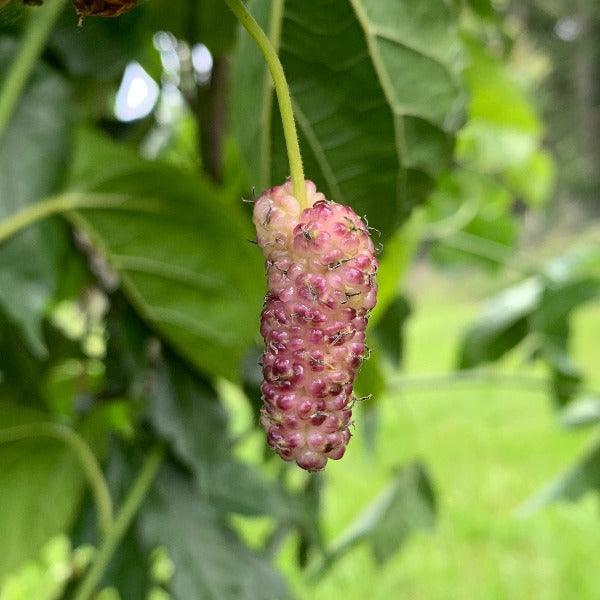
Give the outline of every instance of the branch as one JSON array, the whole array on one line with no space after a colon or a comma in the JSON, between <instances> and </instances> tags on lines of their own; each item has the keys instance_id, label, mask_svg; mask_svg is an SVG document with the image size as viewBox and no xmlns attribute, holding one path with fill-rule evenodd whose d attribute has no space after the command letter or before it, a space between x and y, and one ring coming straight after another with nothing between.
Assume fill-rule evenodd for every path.
<instances>
[{"instance_id":1,"label":"branch","mask_svg":"<svg viewBox=\"0 0 600 600\"><path fill-rule=\"evenodd\" d=\"M102 578L107 567L114 553L132 522L148 492L161 466L165 451L163 447L160 445L155 447L147 458L136 480L130 490L112 528L100 547L89 570L74 595L72 600L90 600Z\"/></svg>"}]
</instances>

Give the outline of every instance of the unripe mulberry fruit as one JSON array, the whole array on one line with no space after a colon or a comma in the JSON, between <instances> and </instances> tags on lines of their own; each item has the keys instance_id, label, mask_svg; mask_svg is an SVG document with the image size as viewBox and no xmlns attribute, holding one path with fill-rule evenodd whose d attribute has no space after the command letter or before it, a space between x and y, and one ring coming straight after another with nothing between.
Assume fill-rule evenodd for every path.
<instances>
[{"instance_id":1,"label":"unripe mulberry fruit","mask_svg":"<svg viewBox=\"0 0 600 600\"><path fill-rule=\"evenodd\" d=\"M257 233L257 240L265 255L268 280L268 290L261 318L261 332L266 346L262 359L264 381L262 387L263 404L261 422L266 431L268 444L286 461L294 461L307 471L323 470L328 459L341 459L349 442L355 377L365 356L365 331L370 310L375 306L377 291L375 277L378 266L368 228L350 207L326 200L311 181L306 183L307 208L303 209L293 195L291 182L265 191L255 204L253 218Z\"/></svg>"}]
</instances>

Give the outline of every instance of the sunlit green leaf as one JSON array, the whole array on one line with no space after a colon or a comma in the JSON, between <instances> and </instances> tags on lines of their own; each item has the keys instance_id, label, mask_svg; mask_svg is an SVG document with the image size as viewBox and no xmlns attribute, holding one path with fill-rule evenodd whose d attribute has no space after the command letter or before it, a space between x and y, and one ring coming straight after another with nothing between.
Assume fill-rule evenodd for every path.
<instances>
[{"instance_id":1,"label":"sunlit green leaf","mask_svg":"<svg viewBox=\"0 0 600 600\"><path fill-rule=\"evenodd\" d=\"M500 268L516 242L517 234L517 224L510 212L512 197L508 190L488 177L466 169L457 168L442 176L430 197L427 209L429 218L434 222L429 226L433 239L439 241L434 250L434 257L443 264L468 262L491 268Z\"/></svg>"},{"instance_id":2,"label":"sunlit green leaf","mask_svg":"<svg viewBox=\"0 0 600 600\"><path fill-rule=\"evenodd\" d=\"M74 523L85 488L85 479L79 462L72 450L59 441L47 437L0 444L0 530L2 534L2 551L0 555L0 579L26 561L38 555L42 546L52 537L67 531ZM46 420L45 414L3 400L0 404L0 429ZM100 440L99 423L91 420L84 426L85 434Z\"/></svg>"},{"instance_id":3,"label":"sunlit green leaf","mask_svg":"<svg viewBox=\"0 0 600 600\"><path fill-rule=\"evenodd\" d=\"M507 181L512 190L532 206L536 207L544 204L550 199L556 183L557 171L555 163L552 157L546 152L542 150L538 150L527 160L509 169L507 173Z\"/></svg>"},{"instance_id":4,"label":"sunlit green leaf","mask_svg":"<svg viewBox=\"0 0 600 600\"><path fill-rule=\"evenodd\" d=\"M532 157L537 149L542 127L533 105L510 71L503 62L487 51L480 41L472 38L466 38L470 62L465 72L470 93L469 118L467 126L460 132L457 151L459 159L471 167L487 173L496 173L511 169L518 169Z\"/></svg>"}]
</instances>

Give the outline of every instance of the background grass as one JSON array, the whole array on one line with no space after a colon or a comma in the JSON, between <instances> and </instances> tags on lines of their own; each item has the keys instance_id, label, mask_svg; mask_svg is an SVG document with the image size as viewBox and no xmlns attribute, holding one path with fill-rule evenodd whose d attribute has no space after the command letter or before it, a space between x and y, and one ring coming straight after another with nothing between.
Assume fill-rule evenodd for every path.
<instances>
[{"instance_id":1,"label":"background grass","mask_svg":"<svg viewBox=\"0 0 600 600\"><path fill-rule=\"evenodd\" d=\"M344 460L328 465L325 504L327 536L332 540L384 486L392 469L417 457L425 461L433 477L441 506L437 528L411 538L403 551L381 568L376 567L367 547L356 548L314 587L306 584L293 566L291 543L282 555L281 565L294 582L299 596L310 600L407 598L422 599L600 599L600 559L596 559L600 542L600 514L596 497L590 496L575 504L557 504L524 521L513 514L522 502L576 458L592 440L598 431L564 431L558 427L554 410L543 391L534 392L488 384L466 385L458 387L434 386L428 390L392 393L381 399L382 423L375 454L366 452L360 426ZM431 374L451 371L461 330L479 310L478 303L469 299L469 290L452 291L452 282L419 282L418 310L409 322L405 375ZM574 354L598 386L597 366L600 362L600 307L592 306L579 311L574 329ZM524 373L541 373L513 358L496 368Z\"/></svg>"}]
</instances>

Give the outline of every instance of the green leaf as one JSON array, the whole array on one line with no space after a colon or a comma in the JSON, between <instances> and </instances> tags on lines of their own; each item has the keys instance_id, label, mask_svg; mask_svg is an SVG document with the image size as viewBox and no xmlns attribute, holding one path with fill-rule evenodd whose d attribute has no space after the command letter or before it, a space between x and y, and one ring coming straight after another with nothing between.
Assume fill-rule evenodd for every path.
<instances>
[{"instance_id":1,"label":"green leaf","mask_svg":"<svg viewBox=\"0 0 600 600\"><path fill-rule=\"evenodd\" d=\"M453 134L457 125L456 115L462 104L462 91L457 74L461 61L461 46L457 31L456 15L443 0L413 0L402 2L375 0L287 0L280 23L276 4L265 0L251 0L248 7L266 30L282 30L278 45L291 90L307 174L330 199L351 205L387 238L406 217L415 205L423 201L434 180L451 159ZM248 37L244 34L234 57L233 125L249 168L251 182L263 187L282 182L288 174L280 122L264 61Z\"/></svg>"},{"instance_id":2,"label":"green leaf","mask_svg":"<svg viewBox=\"0 0 600 600\"><path fill-rule=\"evenodd\" d=\"M393 556L403 545L411 534L419 529L429 529L434 526L436 517L436 504L434 490L428 474L423 465L416 463L400 471L394 486L394 491L389 500L389 504L385 507L373 530L371 541L375 558L379 563L383 563Z\"/></svg>"},{"instance_id":3,"label":"green leaf","mask_svg":"<svg viewBox=\"0 0 600 600\"><path fill-rule=\"evenodd\" d=\"M174 361L168 361L158 366L155 375L155 384L150 393L150 417L157 431L172 444L175 454L192 469L199 490L206 500L223 512L235 512L248 515L281 514L288 510L284 501L277 493L275 484L269 484L258 471L234 458L231 453L231 441L228 436L226 414L211 386Z\"/></svg>"},{"instance_id":4,"label":"green leaf","mask_svg":"<svg viewBox=\"0 0 600 600\"><path fill-rule=\"evenodd\" d=\"M34 355L25 341L22 330L16 325L9 321L3 311L0 309L0 355L2 359L0 366L0 403L5 399L14 399L23 404L41 407L43 403L40 388L40 383L43 378L44 366L40 357Z\"/></svg>"},{"instance_id":5,"label":"green leaf","mask_svg":"<svg viewBox=\"0 0 600 600\"><path fill-rule=\"evenodd\" d=\"M33 598L37 600L58 600L62 598L66 587L76 568L77 554L72 552L69 539L63 535L59 535L46 543L35 560L29 561L23 565L16 571L11 573L0 586L0 597L4 600L17 600Z\"/></svg>"},{"instance_id":6,"label":"green leaf","mask_svg":"<svg viewBox=\"0 0 600 600\"><path fill-rule=\"evenodd\" d=\"M41 199L54 191L64 170L70 146L71 118L70 90L67 81L41 63L35 70L20 99L0 142L0 220ZM27 340L36 353L41 354L45 351L41 325L45 310L58 285L58 271L66 249L64 230L60 223L52 221L26 229L0 246L0 302L9 317L23 329ZM0 39L0 73L5 72L14 46L8 39Z\"/></svg>"},{"instance_id":7,"label":"green leaf","mask_svg":"<svg viewBox=\"0 0 600 600\"><path fill-rule=\"evenodd\" d=\"M482 314L469 329L462 340L458 364L460 369L469 369L484 363L496 360L517 346L526 336L528 332L528 320L538 305L543 289L539 277L532 277L504 291L489 303Z\"/></svg>"},{"instance_id":8,"label":"green leaf","mask_svg":"<svg viewBox=\"0 0 600 600\"><path fill-rule=\"evenodd\" d=\"M533 327L538 331L548 336L555 336L562 340L566 322L574 310L584 304L600 296L600 278L585 277L571 281L564 281L556 283L549 282L546 286L540 300L540 304L532 320Z\"/></svg>"},{"instance_id":9,"label":"green leaf","mask_svg":"<svg viewBox=\"0 0 600 600\"><path fill-rule=\"evenodd\" d=\"M406 298L400 296L390 305L376 326L373 330L373 334L377 339L379 347L390 360L394 367L399 367L402 360L404 343L403 328L406 321L411 313L411 307Z\"/></svg>"},{"instance_id":10,"label":"green leaf","mask_svg":"<svg viewBox=\"0 0 600 600\"><path fill-rule=\"evenodd\" d=\"M396 299L402 288L402 283L420 243L423 231L424 215L422 211L415 211L407 221L392 236L383 246L383 255L380 261L380 266L377 274L378 294L378 301L369 318L369 328L374 327L390 305Z\"/></svg>"},{"instance_id":11,"label":"green leaf","mask_svg":"<svg viewBox=\"0 0 600 600\"><path fill-rule=\"evenodd\" d=\"M180 353L205 372L235 379L244 352L255 335L263 293L263 268L259 251L247 241L254 236L242 212L220 196L217 190L202 180L163 163L145 161L127 149L90 133L80 136L71 186L71 190L108 193L106 205L79 211L71 218L84 230L118 273L123 290L141 316L175 346Z\"/></svg>"},{"instance_id":12,"label":"green leaf","mask_svg":"<svg viewBox=\"0 0 600 600\"><path fill-rule=\"evenodd\" d=\"M561 424L566 427L573 428L583 427L600 423L600 396L596 395L587 395L575 401L564 410L561 416Z\"/></svg>"},{"instance_id":13,"label":"green leaf","mask_svg":"<svg viewBox=\"0 0 600 600\"><path fill-rule=\"evenodd\" d=\"M547 280L537 308L530 320L530 326L539 341L539 354L550 367L552 375L552 394L560 407L572 400L579 391L583 378L583 374L569 353L570 327L570 320L575 310L585 303L595 299L600 295L600 277L591 276L594 267L593 254L591 262L585 254L581 254L579 261L573 256L555 260L545 267ZM585 265L591 265L592 269L588 269Z\"/></svg>"},{"instance_id":14,"label":"green leaf","mask_svg":"<svg viewBox=\"0 0 600 600\"><path fill-rule=\"evenodd\" d=\"M579 462L562 474L523 504L518 511L521 516L530 516L551 503L562 500L571 501L576 501L589 492L600 490L600 442L597 441Z\"/></svg>"},{"instance_id":15,"label":"green leaf","mask_svg":"<svg viewBox=\"0 0 600 600\"><path fill-rule=\"evenodd\" d=\"M323 496L325 491L325 482L323 474L313 473L307 480L299 495L299 499L303 508L303 517L298 527L299 540L298 543L298 563L301 568L305 568L308 563L312 549L316 549L322 554L325 549L325 544L323 532L323 520L321 517L323 500Z\"/></svg>"},{"instance_id":16,"label":"green leaf","mask_svg":"<svg viewBox=\"0 0 600 600\"><path fill-rule=\"evenodd\" d=\"M326 560L316 575L321 576L338 560L350 550L363 541L370 541L376 561L383 563L399 550L411 534L421 529L428 529L434 526L437 512L435 496L431 480L425 468L421 463L416 462L399 470L391 483L360 515L328 552Z\"/></svg>"},{"instance_id":17,"label":"green leaf","mask_svg":"<svg viewBox=\"0 0 600 600\"><path fill-rule=\"evenodd\" d=\"M600 277L600 249L595 245L590 246L584 245L567 252L547 262L543 267L542 272L545 278L554 285L576 280L581 278Z\"/></svg>"},{"instance_id":18,"label":"green leaf","mask_svg":"<svg viewBox=\"0 0 600 600\"><path fill-rule=\"evenodd\" d=\"M490 178L475 172L459 168L456 168L441 178L429 199L427 210L430 218L434 223L430 226L439 242L434 251L434 258L445 264L470 262L489 268L497 268L502 265L495 252L491 256L471 241L476 239L479 244L496 249L500 246L508 252L516 242L517 232L517 224L511 213L512 197L508 191Z\"/></svg>"},{"instance_id":19,"label":"green leaf","mask_svg":"<svg viewBox=\"0 0 600 600\"><path fill-rule=\"evenodd\" d=\"M235 598L241 600L268 600L289 598L289 594L282 580L269 564L250 551L224 523L219 514L210 506L194 484L172 469L164 468L140 516L140 529L142 538L149 549L160 545L166 549L175 566L175 571L169 587L177 600Z\"/></svg>"},{"instance_id":20,"label":"green leaf","mask_svg":"<svg viewBox=\"0 0 600 600\"><path fill-rule=\"evenodd\" d=\"M374 450L380 423L379 418L379 402L386 389L386 378L380 362L377 348L370 353L369 359L363 362L355 383L354 390L356 396L361 399L359 404L361 411L360 413L362 418L361 428L365 436L365 441L367 449Z\"/></svg>"},{"instance_id":21,"label":"green leaf","mask_svg":"<svg viewBox=\"0 0 600 600\"><path fill-rule=\"evenodd\" d=\"M542 131L542 126L533 104L517 82L506 64L487 51L477 39L465 37L465 42L469 52L470 63L465 73L470 93L469 118L468 124L460 133L457 146L457 154L460 161L484 173L500 173L510 169L517 169L532 158L538 147Z\"/></svg>"},{"instance_id":22,"label":"green leaf","mask_svg":"<svg viewBox=\"0 0 600 600\"><path fill-rule=\"evenodd\" d=\"M49 539L68 530L74 522L86 483L77 458L62 442L41 438L0 445L0 530L2 534L2 551L0 555L0 579L25 562L35 557ZM4 428L45 420L45 414L3 400L0 404L0 427Z\"/></svg>"},{"instance_id":23,"label":"green leaf","mask_svg":"<svg viewBox=\"0 0 600 600\"><path fill-rule=\"evenodd\" d=\"M219 56L231 50L235 42L235 38L237 22L233 14L223 0L201 0L197 9L198 32L198 36L196 40L189 40L193 42L200 42L207 46L214 56Z\"/></svg>"},{"instance_id":24,"label":"green leaf","mask_svg":"<svg viewBox=\"0 0 600 600\"><path fill-rule=\"evenodd\" d=\"M552 196L556 182L557 176L557 170L556 165L552 157L549 153L542 150L538 150L526 161L509 169L506 175L507 182L511 189L529 204L534 207L538 207L545 204Z\"/></svg>"},{"instance_id":25,"label":"green leaf","mask_svg":"<svg viewBox=\"0 0 600 600\"><path fill-rule=\"evenodd\" d=\"M484 122L535 135L541 134L541 123L537 115L533 104L518 84L515 77L506 64L491 54L478 40L465 37L465 42L468 49L469 59L469 65L465 71L471 94L469 108L469 117L476 121L480 119Z\"/></svg>"},{"instance_id":26,"label":"green leaf","mask_svg":"<svg viewBox=\"0 0 600 600\"><path fill-rule=\"evenodd\" d=\"M120 78L127 63L138 58L145 43L157 29L144 31L144 14L148 9L145 5L142 10L137 9L121 16L117 19L87 19L81 28L77 28L77 16L70 10L65 10L50 39L50 46L59 56L68 73L76 77L85 78L93 78L97 84L94 89L97 95L100 88L98 82L112 82ZM171 14L178 14L171 6Z\"/></svg>"},{"instance_id":27,"label":"green leaf","mask_svg":"<svg viewBox=\"0 0 600 600\"><path fill-rule=\"evenodd\" d=\"M364 361L358 374L354 388L357 395L366 397L371 396L378 398L385 392L386 386L386 380L380 364L377 352L371 352L370 358Z\"/></svg>"},{"instance_id":28,"label":"green leaf","mask_svg":"<svg viewBox=\"0 0 600 600\"><path fill-rule=\"evenodd\" d=\"M571 401L579 391L583 380L583 374L575 363L573 358L567 352L566 345L568 338L568 334L565 334L565 338L558 345L549 340L543 338L540 352L540 356L543 358L550 368L551 374L551 389L553 397L560 407Z\"/></svg>"},{"instance_id":29,"label":"green leaf","mask_svg":"<svg viewBox=\"0 0 600 600\"><path fill-rule=\"evenodd\" d=\"M466 4L470 7L473 12L479 16L485 19L491 19L497 15L492 5L491 0L466 0Z\"/></svg>"}]
</instances>

